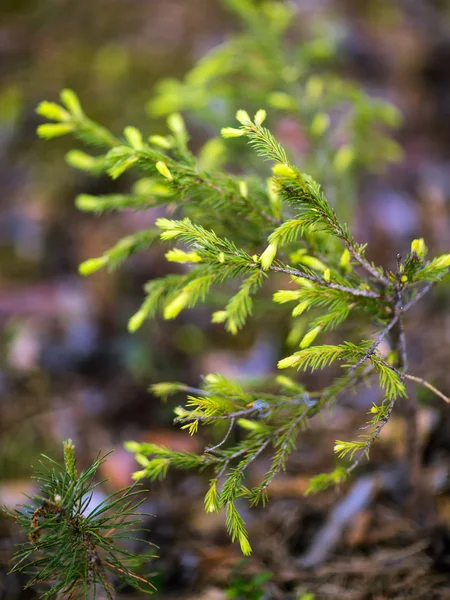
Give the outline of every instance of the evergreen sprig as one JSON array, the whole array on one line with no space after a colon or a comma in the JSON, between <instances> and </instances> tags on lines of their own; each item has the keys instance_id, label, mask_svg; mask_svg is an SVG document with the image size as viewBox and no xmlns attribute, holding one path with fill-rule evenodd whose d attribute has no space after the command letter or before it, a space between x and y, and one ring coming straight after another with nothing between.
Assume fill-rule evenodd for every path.
<instances>
[{"instance_id":1,"label":"evergreen sprig","mask_svg":"<svg viewBox=\"0 0 450 600\"><path fill-rule=\"evenodd\" d=\"M99 455L89 468L79 474L76 468L75 449L70 439L64 442L64 466L45 456L36 469L34 477L39 485L40 492L29 498L29 503L9 512L29 538L21 544L14 557L13 571L23 571L31 576L26 587L37 587L42 590L41 596L43 600L66 597L71 599L97 597L101 588L109 600L115 598L115 583L119 581L147 593L154 589L148 578L137 573L153 556L151 549L137 556L126 547L127 540L132 542L139 539L141 544L152 546L137 536L142 530L142 518L146 515L138 510L145 498L141 489L133 485L113 493L96 505L91 506L94 490L101 484L94 480L98 469L108 456Z\"/></svg>"},{"instance_id":2,"label":"evergreen sprig","mask_svg":"<svg viewBox=\"0 0 450 600\"><path fill-rule=\"evenodd\" d=\"M245 62L260 64L268 79L263 89L279 83L282 88L267 94L272 107L309 123L313 176L305 173L265 125L266 111L259 108L252 119L244 109L236 113L238 124L221 129L232 152L249 161L248 173L238 176L223 170L223 162L210 154L222 152L224 141L213 140L194 157L189 148L189 133L179 112L167 115L168 135L145 135L128 126L120 139L86 117L72 91L62 93L62 106L43 102L37 111L57 123L41 125L38 132L46 138L71 133L106 152L96 157L70 152L69 163L94 174L105 170L113 179L131 170L140 177L130 194L77 198L80 209L100 213L105 210L140 209L157 204L170 204L170 218L159 218L154 227L121 246L121 242L82 269L85 274L106 265L114 266L133 251L161 242L179 244L166 252L167 260L184 265L180 272L149 281L145 287L146 296L140 309L129 321L129 331L136 331L146 320L161 315L170 320L209 297L212 287L221 283L229 297L224 307L212 313L212 320L236 335L253 312L254 297L264 293L265 280L287 279L273 297L286 319L284 304L295 302L288 339L301 347L279 361L279 369L314 370L341 367L327 387L309 393L303 383L284 375L274 378L263 391L246 389L219 374L206 375L198 389L179 383L155 383L153 392L164 399L178 392L187 393L187 404L176 408L175 421L193 435L206 426L220 441L199 455L175 451L152 444L126 443L142 468L134 474L135 478L163 479L171 468L209 470L213 474L204 500L207 512L225 510L228 531L246 555L252 551L238 504L265 502L270 482L284 468L302 429L308 426L309 419L363 383L377 382L381 399L368 424L371 432L356 441L336 441L335 450L339 463L332 472L312 478L308 492L316 492L346 480L370 450L395 407L398 398L407 398L406 379L425 386L445 400L445 396L422 378L409 373L405 335L405 314L450 272L449 253L427 260L425 241L413 239L409 255L392 272L366 259L366 245L355 240L343 216L349 207L342 200L332 205L318 181L330 181L327 190L348 189L353 164L374 166L391 141L376 132L379 121L392 127L399 120L396 110L388 104L368 98L353 85L308 74L297 87L292 65L275 46L290 19L279 18L279 28L268 25L262 11L250 0L230 3L251 31L219 49L201 61L183 82L165 82L150 109L164 115L167 107L197 111L196 98L205 98L213 90L215 69L224 76L246 73L246 64L232 53L237 47L250 49ZM332 127L329 113L343 101L351 104L351 144L334 149L327 136ZM263 453L271 453L271 464L261 481L249 490L246 475L252 464ZM326 343L326 333L350 319L358 324L349 338L333 344ZM323 157L315 152L319 140L328 150L325 171ZM267 173L259 156L272 162L272 173ZM377 152L367 151L369 133ZM283 3L273 3L283 15L288 10ZM366 340L355 333L363 330Z\"/></svg>"}]
</instances>

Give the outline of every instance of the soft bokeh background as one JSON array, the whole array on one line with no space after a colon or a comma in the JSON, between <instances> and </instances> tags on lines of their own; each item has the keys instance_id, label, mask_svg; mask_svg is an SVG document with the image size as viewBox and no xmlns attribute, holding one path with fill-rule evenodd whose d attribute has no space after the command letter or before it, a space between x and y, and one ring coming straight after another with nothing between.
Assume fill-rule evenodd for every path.
<instances>
[{"instance_id":1,"label":"soft bokeh background","mask_svg":"<svg viewBox=\"0 0 450 600\"><path fill-rule=\"evenodd\" d=\"M50 143L37 139L35 132L39 119L33 111L41 99L55 100L63 86L77 90L87 114L119 133L129 123L149 134L165 132L164 120L150 111L148 101L155 96L155 84L164 77L181 78L202 56L242 27L238 19L218 0L78 0L2 0L0 10L0 325L2 329L0 357L0 502L11 504L20 500L20 491L30 490L30 467L41 451L59 457L61 439L74 438L82 465L87 465L99 449L117 448L103 475L111 477L111 489L128 482L134 461L121 449L124 439L147 439L200 451L202 445L171 428L172 405L162 405L147 392L149 382L175 380L196 384L200 375L210 372L257 377L274 371L282 342L281 332L271 330L263 320L248 325L240 337L233 339L211 324L208 309L189 311L174 322L153 322L131 337L125 323L141 302L143 282L167 271L162 252L148 252L129 261L119 271L81 278L76 269L81 260L100 254L120 237L154 220L155 212L145 216L125 213L99 218L77 212L72 202L77 193L106 193L127 188L129 181L90 178L70 168L62 157L74 144L64 138ZM350 210L357 237L370 243L370 258L392 267L397 251L407 252L411 238L424 236L433 253L448 251L450 244L450 9L446 0L294 0L295 16L287 40L310 40L312 31L333 41L332 71L359 80L371 94L392 100L405 114L404 123L396 136L404 151L403 160L385 170L360 176L357 208ZM412 317L410 332L411 361L448 394L449 388L450 295L447 284ZM171 504L156 491L151 508L159 517L154 526L156 541L164 549L182 538L178 523L183 517L174 498ZM198 576L199 560L194 550L184 548L160 576L163 586L186 590ZM210 102L202 120L201 110L186 114L194 149L230 122L214 124L215 102ZM18 579L1 575L0 598L22 598ZM12 549L11 527L3 523L0 556L3 574ZM448 452L447 415L436 407L432 421L442 432L440 445ZM298 132L289 121L277 124L279 135L289 144ZM176 493L197 496L202 481L188 479ZM246 98L239 98L240 105L246 108Z\"/></svg>"}]
</instances>

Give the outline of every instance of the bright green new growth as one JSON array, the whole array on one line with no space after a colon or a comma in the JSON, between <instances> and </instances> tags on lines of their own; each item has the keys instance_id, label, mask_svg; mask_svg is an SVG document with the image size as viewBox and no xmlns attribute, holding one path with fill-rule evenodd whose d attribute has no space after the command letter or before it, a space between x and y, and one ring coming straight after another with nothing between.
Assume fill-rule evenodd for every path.
<instances>
[{"instance_id":1,"label":"bright green new growth","mask_svg":"<svg viewBox=\"0 0 450 600\"><path fill-rule=\"evenodd\" d=\"M251 505L266 501L267 489L279 470L283 470L300 434L312 417L360 384L375 381L380 387L380 404L370 410L369 433L355 441L336 441L335 451L340 461L334 471L311 479L310 493L344 481L362 460L388 420L398 398L407 398L405 378L430 386L407 372L407 353L404 330L404 314L450 271L450 253L427 261L424 240L413 240L410 252L393 273L371 263L365 258L365 245L356 242L339 214L344 194L351 186L353 168L375 166L395 143L370 129L379 121L392 126L399 120L394 107L369 99L353 86L307 73L304 79L281 55L280 36L289 21L285 4L269 2L260 10L251 1L228 0L252 32L238 37L204 58L182 83L166 82L151 105L154 112L165 113L165 108L197 110L196 100L213 92L215 71L223 76L241 73L258 57L260 68L252 71L266 74L264 103L309 125L311 171L325 178L336 200L336 213L316 179L300 170L265 124L266 110L258 109L253 118L246 111L238 110L236 123L221 130L233 156L233 144L239 145L239 154L248 160L250 174L235 176L223 171L222 142L208 141L197 157L189 150L187 129L179 112L168 116L169 136L151 135L148 140L136 129L127 126L121 139L86 117L72 92L62 92L63 107L44 101L37 112L56 123L40 125L38 132L45 138L71 133L88 144L104 149L105 153L94 157L74 150L67 157L71 165L94 174L106 172L114 179L131 169L141 177L128 195L78 196L76 204L82 210L100 213L109 210L141 210L169 203L173 218L159 218L151 229L129 236L99 257L87 261L79 267L84 275L106 266L113 269L133 252L148 248L159 240L179 244L165 254L169 261L182 263L190 268L147 282L142 306L129 320L129 330L134 333L149 318L171 319L209 298L211 287L230 283L228 301L211 315L212 322L222 324L229 333L236 335L253 312L253 302L267 279L284 275L290 288L277 291L273 299L278 305L292 303L292 321L287 343L300 348L278 362L278 369L317 370L339 364L342 372L327 387L309 393L297 380L282 374L265 385L265 392L244 389L237 383L217 374L206 375L199 389L179 383L156 383L151 390L162 399L181 391L188 394L186 406L177 408L175 421L194 435L202 424L214 428L226 425L223 440L200 455L172 450L152 444L127 443L142 468L134 478L163 479L170 468L208 470L213 473L205 500L206 512L225 510L227 529L246 555L252 551L237 502L247 501ZM328 114L342 102L350 102L354 111L348 116L352 142L335 151L327 138L334 126ZM327 345L326 332L336 329L350 317L372 327L372 339L355 339ZM263 451L271 454L271 465L261 482L250 490L246 485L246 470ZM233 442L234 428L240 428L240 443ZM381 343L389 341L390 353L381 353ZM265 171L264 160L272 160L272 173ZM238 278L239 290L231 286ZM264 14L272 6L270 19ZM245 65L236 57L245 56ZM366 144L370 130L371 144Z\"/></svg>"},{"instance_id":2,"label":"bright green new growth","mask_svg":"<svg viewBox=\"0 0 450 600\"><path fill-rule=\"evenodd\" d=\"M43 584L52 586L40 596L44 599L67 597L74 598L96 598L101 587L109 600L115 597L113 582L117 578L140 591L149 592L154 586L145 578L133 572L153 557L150 553L146 552L137 557L123 546L123 540L137 540L136 533L141 530L141 521L145 514L137 511L143 500L142 491L134 485L115 492L94 506L90 506L93 492L98 485L94 479L99 467L106 460L106 456L98 457L87 470L78 475L76 468L75 448L70 439L64 442L64 467L46 456L35 471L35 478L39 484L39 493L30 498L28 503L9 513L27 534L28 541L20 545L14 557L13 571L23 571L31 576L26 588Z\"/></svg>"},{"instance_id":3,"label":"bright green new growth","mask_svg":"<svg viewBox=\"0 0 450 600\"><path fill-rule=\"evenodd\" d=\"M369 449L391 412L397 398L406 396L404 381L406 377L402 329L403 315L429 287L423 284L439 281L449 271L450 254L426 262L424 241L414 240L411 253L399 264L397 272L387 272L365 260L364 246L358 244L330 206L318 184L288 161L286 153L267 128L263 128L261 112L253 120L242 110L238 115L240 136L247 138L258 154L273 161L272 192L281 198L286 216L282 222L271 213L269 195L260 188L254 196L252 186L245 196L236 178L222 173L204 173L184 145L172 154L163 156L141 141L142 137L133 130L132 145L123 141L102 157L105 168L114 176L118 162L123 166L122 157L127 156L126 170L133 165L167 180L164 197L189 213L209 201L237 222L244 211L254 238L245 242L238 233L221 223L222 236L187 217L180 219L159 218L155 224L161 240L182 242L190 251L175 248L167 253L168 260L191 264L190 271L150 281L146 287L147 296L138 312L130 320L129 329L134 332L146 319L161 313L165 319L175 318L181 311L205 300L212 285L240 277L242 281L240 288L222 309L212 315L213 322L222 323L233 334L238 332L252 311L252 300L268 276L278 273L289 274L294 288L276 292L274 302L282 303L294 302L293 316L311 312L309 328L300 341L300 350L279 361L278 368L322 369L339 360L346 373L323 390L309 394L283 378L281 393L250 392L220 375L206 376L202 389L192 390L182 384L156 384L152 391L163 397L178 391L190 391L186 407L177 411L177 421L193 435L201 424L214 425L222 421L229 422L229 429L223 441L200 456L173 451L150 444L128 443L142 468L134 477L164 478L169 468L211 468L215 474L205 500L206 511L226 509L228 529L232 538L238 540L244 553L251 552L244 524L236 508L237 499L244 496L252 505L265 500L266 490L275 475L283 468L302 428L306 427L310 418L350 388L376 377L386 401L372 413L371 423L376 434L354 442L336 442L335 450L339 457L359 460ZM378 329L375 341L363 340L332 345L312 345L325 331L337 328L352 313L364 314ZM245 471L258 455L269 448L273 451L272 465L261 483L251 490L245 486ZM336 471L311 482L311 491L322 489L328 484L342 481L354 467L355 462L345 470L340 465ZM397 331L396 355L391 362L379 353L380 341ZM112 262L110 251L93 263L88 260L83 269L87 273ZM243 442L230 446L226 444L234 427L240 427L246 436ZM157 240L155 229L132 236L149 244ZM127 254L137 247L123 240L115 246ZM263 231L268 241L267 249L255 255ZM75 132L85 127L74 115L71 123ZM228 199L226 206L219 204L223 196ZM156 204L149 195L149 206Z\"/></svg>"}]
</instances>

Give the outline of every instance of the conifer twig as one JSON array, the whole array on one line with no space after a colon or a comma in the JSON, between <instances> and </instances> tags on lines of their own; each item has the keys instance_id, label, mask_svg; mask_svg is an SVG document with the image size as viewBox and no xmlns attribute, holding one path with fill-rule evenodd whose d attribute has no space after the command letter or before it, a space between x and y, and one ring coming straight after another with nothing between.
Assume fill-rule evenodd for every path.
<instances>
[{"instance_id":1,"label":"conifer twig","mask_svg":"<svg viewBox=\"0 0 450 600\"><path fill-rule=\"evenodd\" d=\"M379 299L380 295L375 292L368 290L361 290L344 286L326 281L323 279L311 275L302 271L271 265L270 270L278 272L282 272L296 277L300 277L311 281L319 285L333 289L356 296Z\"/></svg>"},{"instance_id":2,"label":"conifer twig","mask_svg":"<svg viewBox=\"0 0 450 600\"><path fill-rule=\"evenodd\" d=\"M199 415L192 414L188 416L177 417L174 421L176 423L183 423L195 421L212 421L234 419L240 417L244 417L256 412L259 412L259 408L253 407L249 407L251 408L244 409L230 413L209 416Z\"/></svg>"},{"instance_id":3,"label":"conifer twig","mask_svg":"<svg viewBox=\"0 0 450 600\"><path fill-rule=\"evenodd\" d=\"M230 421L229 427L227 432L223 439L217 444L214 446L205 448L205 452L212 452L220 447L226 442L230 435L235 423L235 417L232 417Z\"/></svg>"}]
</instances>

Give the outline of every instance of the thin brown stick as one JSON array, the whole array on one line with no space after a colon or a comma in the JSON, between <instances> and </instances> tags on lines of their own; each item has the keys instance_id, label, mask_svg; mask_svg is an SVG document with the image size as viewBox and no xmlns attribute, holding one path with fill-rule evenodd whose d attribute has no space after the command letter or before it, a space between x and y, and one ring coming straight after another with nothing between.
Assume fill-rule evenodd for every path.
<instances>
[{"instance_id":1,"label":"thin brown stick","mask_svg":"<svg viewBox=\"0 0 450 600\"><path fill-rule=\"evenodd\" d=\"M450 403L450 398L444 394L439 390L427 381L422 378L404 373L404 377L421 385L425 387L431 391L436 395L441 398L447 403Z\"/></svg>"}]
</instances>

